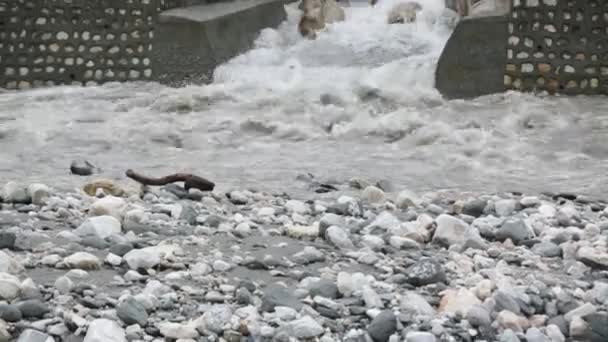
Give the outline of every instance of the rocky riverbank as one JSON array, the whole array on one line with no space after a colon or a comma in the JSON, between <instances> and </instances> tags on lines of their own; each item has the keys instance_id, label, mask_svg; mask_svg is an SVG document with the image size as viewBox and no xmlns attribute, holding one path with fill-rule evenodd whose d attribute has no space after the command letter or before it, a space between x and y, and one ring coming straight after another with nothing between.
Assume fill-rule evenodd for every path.
<instances>
[{"instance_id":1,"label":"rocky riverbank","mask_svg":"<svg viewBox=\"0 0 608 342\"><path fill-rule=\"evenodd\" d=\"M519 194L476 194L385 192L380 187L363 185L353 196L334 192L301 201L287 195L248 191L221 193L184 192L174 185L158 189L116 190L120 185L83 187L87 190L61 194L42 184L27 185L10 182L3 187L0 222L0 341L38 342L61 341L277 341L302 340L372 342L492 341L515 342L608 341L608 251L608 210L605 203L578 196L526 196Z\"/></svg>"}]
</instances>

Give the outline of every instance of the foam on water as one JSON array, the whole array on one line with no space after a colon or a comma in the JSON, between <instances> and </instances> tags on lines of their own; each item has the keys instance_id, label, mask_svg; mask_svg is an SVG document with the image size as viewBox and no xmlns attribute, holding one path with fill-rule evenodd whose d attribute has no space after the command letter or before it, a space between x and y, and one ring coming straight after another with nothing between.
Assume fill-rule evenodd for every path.
<instances>
[{"instance_id":1,"label":"foam on water","mask_svg":"<svg viewBox=\"0 0 608 342\"><path fill-rule=\"evenodd\" d=\"M121 177L127 167L154 174L189 170L209 177L223 187L246 186L275 190L292 190L294 177L302 171L340 179L356 176L390 179L396 186L419 190L450 188L473 190L521 190L525 191L568 190L600 195L607 189L602 177L608 154L605 142L608 125L606 99L582 97L546 97L508 92L467 101L444 101L434 87L434 69L451 29L443 21L441 0L425 0L416 24L386 25L386 15L396 0L387 0L372 8L360 2L346 9L346 21L331 25L314 40L302 39L296 30L299 14L296 4L287 5L288 19L277 29L263 29L253 49L216 68L213 84L175 89L152 83L109 84L92 88L67 87L0 93L0 178L36 180L63 186L79 186L84 180L67 175L71 159L87 159L101 167L107 177Z\"/></svg>"}]
</instances>

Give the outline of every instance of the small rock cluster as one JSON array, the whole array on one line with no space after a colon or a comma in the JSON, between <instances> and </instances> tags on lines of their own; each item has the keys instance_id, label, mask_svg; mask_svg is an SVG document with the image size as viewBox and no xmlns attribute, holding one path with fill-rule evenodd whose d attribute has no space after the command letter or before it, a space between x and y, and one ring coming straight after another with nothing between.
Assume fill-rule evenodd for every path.
<instances>
[{"instance_id":1,"label":"small rock cluster","mask_svg":"<svg viewBox=\"0 0 608 342\"><path fill-rule=\"evenodd\" d=\"M59 193L42 184L22 185L12 182L2 188L0 209L0 342L101 341L253 341L317 341L382 342L485 341L518 342L608 341L608 210L605 203L578 196L502 194L495 195L437 192L420 195L407 191L388 193L376 186L364 185L357 195L317 194L314 200L299 201L286 195L251 191L233 191L226 194L189 192L174 185L121 197L95 190L93 197L82 191Z\"/></svg>"}]
</instances>

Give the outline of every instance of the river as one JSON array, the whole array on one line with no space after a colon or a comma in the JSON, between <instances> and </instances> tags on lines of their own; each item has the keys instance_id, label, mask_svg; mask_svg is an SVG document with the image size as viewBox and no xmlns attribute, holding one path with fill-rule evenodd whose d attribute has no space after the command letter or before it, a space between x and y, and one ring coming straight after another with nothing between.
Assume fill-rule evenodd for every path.
<instances>
[{"instance_id":1,"label":"river","mask_svg":"<svg viewBox=\"0 0 608 342\"><path fill-rule=\"evenodd\" d=\"M154 176L179 171L194 172L214 180L220 189L243 187L280 191L301 190L295 180L297 174L309 172L321 178L344 180L354 177L389 180L396 188L422 191L443 189L481 191L568 191L602 197L608 187L603 177L608 153L608 101L601 97L549 97L511 92L468 100L445 101L433 86L435 65L451 29L436 19L442 7L434 0L422 1L424 8L417 23L400 25L385 24L391 0L372 8L358 3L346 9L347 21L332 25L314 41L303 39L297 32L298 11L295 3L287 6L289 17L278 29L264 29L252 50L225 63L216 70L213 84L175 89L152 83L108 84L96 87L64 87L0 93L0 180L39 181L57 187L79 187L86 179L68 174L73 159L86 159L103 169L102 177L121 178L128 167Z\"/></svg>"}]
</instances>

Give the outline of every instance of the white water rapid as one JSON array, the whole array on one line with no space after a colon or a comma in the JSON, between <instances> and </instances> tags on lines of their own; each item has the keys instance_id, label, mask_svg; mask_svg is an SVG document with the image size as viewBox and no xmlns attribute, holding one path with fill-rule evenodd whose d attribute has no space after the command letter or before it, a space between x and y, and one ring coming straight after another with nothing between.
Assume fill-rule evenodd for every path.
<instances>
[{"instance_id":1,"label":"white water rapid","mask_svg":"<svg viewBox=\"0 0 608 342\"><path fill-rule=\"evenodd\" d=\"M393 1L381 1L376 9L359 2L346 9L347 21L332 25L314 41L302 39L297 32L298 4L287 5L289 17L278 29L264 29L252 50L227 62L216 70L214 84L174 89L151 83L108 84L97 87L65 87L0 93L0 180L39 181L53 186L70 187L82 186L83 178L68 174L72 159L86 159L103 169L102 177L122 177L128 167L154 176L179 171L195 172L216 182L220 190L247 186L265 190L289 191L298 187L293 183L298 173L310 172L321 178L347 179L353 177L390 180L396 188L420 191L440 189L498 191L569 191L601 196L608 187L604 177L607 162L608 102L603 98L577 97L545 97L514 93L499 94L466 101L445 101L434 88L434 67L451 30L438 19L442 1L421 1L424 8L416 24L386 25L386 15Z\"/></svg>"}]
</instances>

